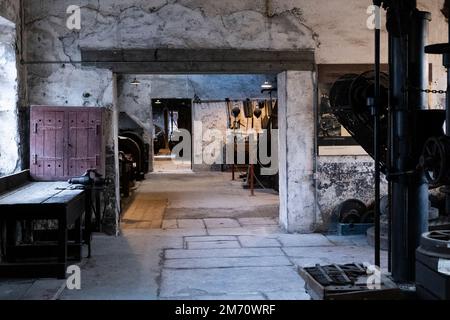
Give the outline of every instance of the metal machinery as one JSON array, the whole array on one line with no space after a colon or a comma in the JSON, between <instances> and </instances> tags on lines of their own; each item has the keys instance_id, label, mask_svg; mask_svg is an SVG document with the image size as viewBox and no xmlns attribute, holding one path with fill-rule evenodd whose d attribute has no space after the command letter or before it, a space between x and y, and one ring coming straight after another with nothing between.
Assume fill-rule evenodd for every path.
<instances>
[{"instance_id":1,"label":"metal machinery","mask_svg":"<svg viewBox=\"0 0 450 320\"><path fill-rule=\"evenodd\" d=\"M120 185L121 193L124 197L128 197L130 194L130 189L136 180L142 180L145 178L145 174L149 172L150 164L150 145L144 141L144 129L134 120L125 113L123 111L120 115L119 128L119 159Z\"/></svg>"},{"instance_id":2,"label":"metal machinery","mask_svg":"<svg viewBox=\"0 0 450 320\"><path fill-rule=\"evenodd\" d=\"M104 194L105 186L111 183L110 179L106 179L94 169L88 169L82 176L69 179L68 183L76 186L80 189L86 190L86 205L89 209L87 212L85 219L85 227L84 240L88 245L88 257L91 257L91 243L92 231L102 231L102 220L107 207L107 201ZM101 212L101 196L102 192L104 200L103 207L103 212ZM92 223L92 210L95 217L95 224Z\"/></svg>"},{"instance_id":3,"label":"metal machinery","mask_svg":"<svg viewBox=\"0 0 450 320\"><path fill-rule=\"evenodd\" d=\"M278 129L278 101L272 98L272 93L278 89L276 88L262 90L262 93L268 92L270 95L270 99L262 100L255 102L248 99L244 101L242 111L240 107L236 106L234 108L230 99L226 99L227 123L228 128L239 132L242 128L249 129L256 129L255 121L259 120L261 122L260 129L265 130L265 140L267 144L267 153L270 158L272 155L272 140L273 130ZM258 146L256 163L250 165L249 142L247 138L245 142L245 161L241 164L239 164L237 151L238 147L237 142L237 136L234 140L234 163L232 166L232 179L235 180L235 172L240 169L247 172L239 177L245 179L244 189L251 189L251 194L254 195L254 189L273 189L278 192L279 186L279 175L265 175L262 173L264 168L270 167L271 164L262 164L259 153L259 149L263 133L257 133L257 146ZM240 117L243 115L248 123L242 123Z\"/></svg>"},{"instance_id":4,"label":"metal machinery","mask_svg":"<svg viewBox=\"0 0 450 320\"><path fill-rule=\"evenodd\" d=\"M436 261L427 264L427 254L435 259L439 254L430 254L429 245L431 235L423 235L428 232L429 188L442 187L447 194L446 214L450 213L450 103L448 91L428 91L428 69L427 54L442 54L444 58L444 66L448 69L450 65L450 43L427 46L428 25L431 18L430 13L419 11L415 0L373 1L376 6L384 8L387 12L387 29L389 33L389 75L380 72L380 30L376 27L375 36L375 71L367 72L361 75L349 74L342 77L335 83L330 93L330 103L334 113L342 124L375 160L375 263L380 266L380 172L384 173L389 183L389 266L394 282L401 284L413 284L416 279L416 249L423 243L417 254L419 273L426 274L423 269L427 267L429 280L438 273ZM447 93L447 110L428 110L428 93ZM421 282L418 287L428 286L420 274ZM446 131L442 130L446 119ZM445 296L436 294L434 298ZM450 84L450 72L447 78ZM449 283L447 278L447 293ZM443 280L441 287L446 284ZM448 248L444 256L448 255Z\"/></svg>"}]
</instances>

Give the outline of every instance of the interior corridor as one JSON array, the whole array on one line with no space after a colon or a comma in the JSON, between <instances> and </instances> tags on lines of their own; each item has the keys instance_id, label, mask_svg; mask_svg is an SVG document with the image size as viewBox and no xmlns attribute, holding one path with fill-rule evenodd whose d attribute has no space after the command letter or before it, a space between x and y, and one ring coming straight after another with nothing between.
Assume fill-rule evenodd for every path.
<instances>
[{"instance_id":1,"label":"interior corridor","mask_svg":"<svg viewBox=\"0 0 450 320\"><path fill-rule=\"evenodd\" d=\"M342 263L362 261L372 262L373 248L368 246L365 237L357 236L346 237L326 236L320 234L300 235L285 234L278 226L278 195L272 191L258 190L255 197L251 197L249 191L242 189L240 182L233 182L230 173L152 174L138 187L135 198L123 216L122 235L115 239L100 235L96 236L93 242L93 256L82 268L82 290L64 290L59 299L229 299L289 299L293 300L310 299L304 289L304 283L297 271L298 266L332 263ZM139 217L134 225L127 217ZM161 221L161 209L164 205L163 219Z\"/></svg>"},{"instance_id":2,"label":"interior corridor","mask_svg":"<svg viewBox=\"0 0 450 320\"><path fill-rule=\"evenodd\" d=\"M278 225L278 195L272 191L258 190L253 198L249 191L243 189L240 182L232 181L230 173L156 174L151 174L138 186L133 200L123 214L121 235L115 238L100 234L94 235L92 258L83 260L81 278L81 290L68 290L63 280L11 280L0 285L0 298L83 300L88 299L181 299L194 300L198 299L249 300L271 299L310 300L304 289L304 282L298 274L298 267L332 263L373 262L373 248L369 246L364 236L352 236L342 237L317 234L286 234Z\"/></svg>"}]
</instances>

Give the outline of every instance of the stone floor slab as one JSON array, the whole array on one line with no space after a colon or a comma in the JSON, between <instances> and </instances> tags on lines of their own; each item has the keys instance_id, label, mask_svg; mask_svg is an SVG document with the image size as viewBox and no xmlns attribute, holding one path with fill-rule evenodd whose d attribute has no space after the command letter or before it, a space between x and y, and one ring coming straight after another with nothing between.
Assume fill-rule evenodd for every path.
<instances>
[{"instance_id":1,"label":"stone floor slab","mask_svg":"<svg viewBox=\"0 0 450 320\"><path fill-rule=\"evenodd\" d=\"M177 221L176 219L166 219L168 220L163 220L162 224L162 228L165 229L174 229L178 228Z\"/></svg>"},{"instance_id":2,"label":"stone floor slab","mask_svg":"<svg viewBox=\"0 0 450 320\"><path fill-rule=\"evenodd\" d=\"M230 258L205 258L183 259L173 259L165 260L164 265L165 268L183 269L192 269L215 268L245 267L256 267L279 266L289 266L293 264L286 257L282 256L276 256L274 257L252 257Z\"/></svg>"},{"instance_id":3,"label":"stone floor slab","mask_svg":"<svg viewBox=\"0 0 450 320\"><path fill-rule=\"evenodd\" d=\"M15 279L7 280L9 279L0 279L0 300L18 300L22 298L26 293L30 289L34 282L34 280L30 279L17 280Z\"/></svg>"},{"instance_id":4,"label":"stone floor slab","mask_svg":"<svg viewBox=\"0 0 450 320\"><path fill-rule=\"evenodd\" d=\"M161 297L185 297L202 294L207 295L225 294L231 292L238 294L256 294L261 292L298 291L303 291L304 283L293 267L247 267L245 268L223 268L184 270L164 269L162 274Z\"/></svg>"},{"instance_id":5,"label":"stone floor slab","mask_svg":"<svg viewBox=\"0 0 450 320\"><path fill-rule=\"evenodd\" d=\"M277 225L279 224L277 218L267 217L248 217L244 218L240 218L238 219L239 223L243 226L266 225Z\"/></svg>"},{"instance_id":6,"label":"stone floor slab","mask_svg":"<svg viewBox=\"0 0 450 320\"><path fill-rule=\"evenodd\" d=\"M190 249L214 249L235 248L241 248L240 244L237 240L229 241L217 240L215 241L200 242L196 241L192 242L187 242L187 248Z\"/></svg>"},{"instance_id":7,"label":"stone floor slab","mask_svg":"<svg viewBox=\"0 0 450 320\"><path fill-rule=\"evenodd\" d=\"M335 245L322 234L284 234L284 235L277 236L283 247L316 247L333 246Z\"/></svg>"},{"instance_id":8,"label":"stone floor slab","mask_svg":"<svg viewBox=\"0 0 450 320\"><path fill-rule=\"evenodd\" d=\"M236 294L230 293L232 294L207 295L187 296L175 297L169 297L161 298L161 300L182 300L193 301L197 300L218 301L252 301L256 301L267 300L262 294Z\"/></svg>"},{"instance_id":9,"label":"stone floor slab","mask_svg":"<svg viewBox=\"0 0 450 320\"><path fill-rule=\"evenodd\" d=\"M266 297L267 296L268 300L289 300L293 301L293 300L297 301L298 300L311 300L311 296L304 291L302 291L298 290L300 291L295 291L287 292L289 291L270 292L264 293Z\"/></svg>"},{"instance_id":10,"label":"stone floor slab","mask_svg":"<svg viewBox=\"0 0 450 320\"><path fill-rule=\"evenodd\" d=\"M242 246L245 247L281 247L281 246L280 242L276 239L259 236L239 236L239 240Z\"/></svg>"},{"instance_id":11,"label":"stone floor slab","mask_svg":"<svg viewBox=\"0 0 450 320\"><path fill-rule=\"evenodd\" d=\"M218 241L230 241L237 240L237 237L235 236L195 236L191 237L185 237L185 241L188 242L199 242Z\"/></svg>"},{"instance_id":12,"label":"stone floor slab","mask_svg":"<svg viewBox=\"0 0 450 320\"><path fill-rule=\"evenodd\" d=\"M205 228L205 224L204 224L202 219L178 219L178 227L182 229L203 229Z\"/></svg>"},{"instance_id":13,"label":"stone floor slab","mask_svg":"<svg viewBox=\"0 0 450 320\"><path fill-rule=\"evenodd\" d=\"M165 259L178 259L201 258L228 257L251 257L274 256L284 256L284 253L278 248L245 248L241 249L215 249L195 250L173 249L165 251Z\"/></svg>"},{"instance_id":14,"label":"stone floor slab","mask_svg":"<svg viewBox=\"0 0 450 320\"><path fill-rule=\"evenodd\" d=\"M208 229L215 228L235 228L240 227L240 225L237 220L228 218L206 218L208 219L204 219L205 224Z\"/></svg>"},{"instance_id":15,"label":"stone floor slab","mask_svg":"<svg viewBox=\"0 0 450 320\"><path fill-rule=\"evenodd\" d=\"M220 228L208 229L208 234L211 235L238 235L236 236L243 235L260 235L258 236L268 235L281 232L278 226L256 226L258 227L251 226L253 227L237 228Z\"/></svg>"}]
</instances>

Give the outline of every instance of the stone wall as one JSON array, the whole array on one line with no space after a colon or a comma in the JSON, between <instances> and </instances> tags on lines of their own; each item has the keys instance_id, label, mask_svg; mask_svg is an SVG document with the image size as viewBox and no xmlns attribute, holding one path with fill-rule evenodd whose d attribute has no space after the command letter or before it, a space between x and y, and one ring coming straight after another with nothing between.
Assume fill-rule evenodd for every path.
<instances>
[{"instance_id":1,"label":"stone wall","mask_svg":"<svg viewBox=\"0 0 450 320\"><path fill-rule=\"evenodd\" d=\"M27 135L26 125L27 114L22 112L26 95L25 68L20 64L21 54L21 1L7 0L0 0L0 124L0 137L2 137L0 141L0 176L10 174L18 171L26 167L26 163L22 161L26 156L27 149L25 144L22 143Z\"/></svg>"},{"instance_id":2,"label":"stone wall","mask_svg":"<svg viewBox=\"0 0 450 320\"><path fill-rule=\"evenodd\" d=\"M188 48L281 49L315 49L317 63L371 63L373 59L373 32L366 28L367 8L372 0L331 0L327 1L305 0L240 0L220 1L184 0L80 0L82 19L81 30L70 31L66 26L66 9L74 2L70 0L24 0L26 9L25 18L27 47L25 59L28 70L28 86L29 104L102 106L113 108L114 104L113 75L107 70L80 67L80 48ZM446 42L445 22L439 10L444 0L419 0L420 7L431 11L434 15L429 42ZM432 57L435 88L445 88L445 73L440 66L440 57ZM290 153L287 159L294 168L304 158L305 152ZM303 175L293 182L303 188L308 198L311 194L309 188L312 180L300 183L308 175ZM383 62L387 62L387 48L386 33L383 29ZM310 101L300 102L312 109L315 105ZM300 226L302 219L294 219L293 226ZM442 105L442 98L434 98L437 106ZM312 122L306 127L313 132ZM0 9L12 10L4 4ZM305 223L309 227L311 223L309 217ZM290 197L298 195L296 191ZM307 206L311 208L309 198ZM114 151L114 144L109 148Z\"/></svg>"},{"instance_id":3,"label":"stone wall","mask_svg":"<svg viewBox=\"0 0 450 320\"><path fill-rule=\"evenodd\" d=\"M326 229L329 219L334 208L343 201L350 199L358 199L369 205L374 201L374 160L369 156L322 156L318 158L317 169L317 180L316 187L318 208L320 213L320 219L324 222L324 226L319 226L320 229ZM383 178L381 193L387 195L387 183Z\"/></svg>"}]
</instances>

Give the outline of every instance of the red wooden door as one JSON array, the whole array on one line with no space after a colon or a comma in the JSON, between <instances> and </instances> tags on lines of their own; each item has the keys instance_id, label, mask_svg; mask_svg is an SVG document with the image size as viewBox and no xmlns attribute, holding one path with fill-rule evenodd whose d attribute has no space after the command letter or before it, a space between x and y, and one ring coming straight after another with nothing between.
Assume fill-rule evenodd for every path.
<instances>
[{"instance_id":1,"label":"red wooden door","mask_svg":"<svg viewBox=\"0 0 450 320\"><path fill-rule=\"evenodd\" d=\"M32 107L30 120L30 152L31 158L30 169L32 177L36 180L64 180L82 175L86 170L95 168L102 173L104 168L102 155L103 151L103 114L102 109L97 108L55 107Z\"/></svg>"},{"instance_id":2,"label":"red wooden door","mask_svg":"<svg viewBox=\"0 0 450 320\"><path fill-rule=\"evenodd\" d=\"M46 177L64 177L66 174L65 166L64 129L64 112L58 111L33 111L31 113L31 149L30 147L31 158L30 169L32 176L38 179L46 179Z\"/></svg>"},{"instance_id":3,"label":"red wooden door","mask_svg":"<svg viewBox=\"0 0 450 320\"><path fill-rule=\"evenodd\" d=\"M68 143L68 153L69 175L74 176L79 176L87 170L96 168L101 172L101 162L100 164L101 154L102 136L101 131L102 115L99 110L77 111L69 111L68 118L68 128L69 132Z\"/></svg>"}]
</instances>

